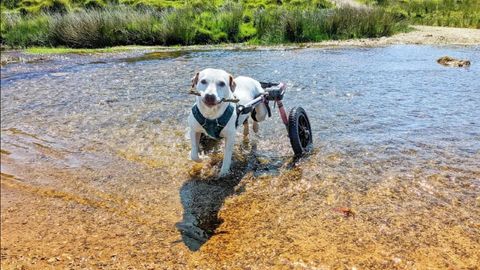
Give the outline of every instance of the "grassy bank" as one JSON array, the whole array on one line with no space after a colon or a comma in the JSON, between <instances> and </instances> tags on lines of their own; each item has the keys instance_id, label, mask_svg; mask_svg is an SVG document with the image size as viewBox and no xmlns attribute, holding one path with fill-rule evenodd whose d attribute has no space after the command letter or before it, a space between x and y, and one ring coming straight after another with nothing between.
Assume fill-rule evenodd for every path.
<instances>
[{"instance_id":1,"label":"grassy bank","mask_svg":"<svg viewBox=\"0 0 480 270\"><path fill-rule=\"evenodd\" d=\"M475 28L480 29L480 0L363 0L364 3L374 6L383 8L392 13L397 17L407 19L412 23L419 24L437 26L464 27Z\"/></svg>"},{"instance_id":2,"label":"grassy bank","mask_svg":"<svg viewBox=\"0 0 480 270\"><path fill-rule=\"evenodd\" d=\"M120 5L66 12L41 12L37 14L2 13L1 34L1 44L13 47L46 46L63 46L75 48L97 48L124 45L173 45L214 44L230 42L248 42L258 44L269 44L317 41L333 39L388 36L406 27L402 21L381 9L364 9L358 10L350 8L326 9L320 7L300 8L277 6L257 10L245 9L243 4L229 2L219 7L204 9L185 7L161 10L147 7L138 8Z\"/></svg>"},{"instance_id":3,"label":"grassy bank","mask_svg":"<svg viewBox=\"0 0 480 270\"><path fill-rule=\"evenodd\" d=\"M136 8L141 8L148 7L161 10L164 9L174 8L191 7L196 9L209 10L215 9L231 2L242 3L246 9L263 9L281 6L287 8L327 8L333 6L329 0L4 0L0 2L1 8L25 14L33 14L41 12L67 12L81 9L98 8L104 8L110 5L127 5Z\"/></svg>"}]
</instances>

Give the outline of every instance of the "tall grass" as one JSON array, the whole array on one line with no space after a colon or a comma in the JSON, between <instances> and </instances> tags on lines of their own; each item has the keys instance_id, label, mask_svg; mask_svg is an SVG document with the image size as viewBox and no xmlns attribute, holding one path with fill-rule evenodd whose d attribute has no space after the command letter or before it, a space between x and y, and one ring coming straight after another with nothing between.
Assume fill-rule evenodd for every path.
<instances>
[{"instance_id":1,"label":"tall grass","mask_svg":"<svg viewBox=\"0 0 480 270\"><path fill-rule=\"evenodd\" d=\"M412 23L438 26L467 27L476 28L480 29L480 0L362 0L371 5L378 5L392 12L395 16L408 19Z\"/></svg>"},{"instance_id":2,"label":"tall grass","mask_svg":"<svg viewBox=\"0 0 480 270\"><path fill-rule=\"evenodd\" d=\"M318 41L328 39L337 39L384 36L390 35L404 26L390 14L380 9L366 9L358 10L350 8L330 9L288 9L281 7L260 10L253 14L248 14L240 4L230 2L222 7L204 9L183 7L174 9L160 10L149 8L135 8L127 6L111 6L99 9L87 9L63 13L42 13L34 15L3 14L1 30L1 44L16 47L41 46L64 46L76 48L96 48L120 45L181 45L248 41L260 43L272 43Z\"/></svg>"},{"instance_id":3,"label":"tall grass","mask_svg":"<svg viewBox=\"0 0 480 270\"><path fill-rule=\"evenodd\" d=\"M301 10L295 10L287 11L283 10L259 11L256 15L256 24L258 32L258 38L268 43L295 42L302 42L319 41L329 39L340 39L388 36L396 32L407 28L405 24L397 20L390 14L381 9L356 9L349 7L344 7L339 9Z\"/></svg>"},{"instance_id":4,"label":"tall grass","mask_svg":"<svg viewBox=\"0 0 480 270\"><path fill-rule=\"evenodd\" d=\"M212 10L227 4L232 0L1 0L0 4L7 9L20 11L26 13L51 12L55 12L67 10L72 10L84 8L96 8L105 7L109 5L123 4L135 7L149 7L157 9L163 9L189 7L205 10ZM242 3L248 9L270 8L280 6L288 8L330 8L334 5L328 0L241 0L233 0L236 3Z\"/></svg>"},{"instance_id":5,"label":"tall grass","mask_svg":"<svg viewBox=\"0 0 480 270\"><path fill-rule=\"evenodd\" d=\"M2 44L4 44L16 47L20 46L23 47L30 45L47 46L52 45L52 39L51 28L53 17L43 13L38 15L30 15L22 16L18 14L3 14L0 23L0 40Z\"/></svg>"}]
</instances>

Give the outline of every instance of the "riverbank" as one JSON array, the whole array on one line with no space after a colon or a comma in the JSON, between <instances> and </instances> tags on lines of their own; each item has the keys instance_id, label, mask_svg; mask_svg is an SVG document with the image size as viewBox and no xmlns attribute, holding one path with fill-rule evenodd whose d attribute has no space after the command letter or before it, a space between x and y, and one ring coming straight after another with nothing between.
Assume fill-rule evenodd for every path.
<instances>
[{"instance_id":1,"label":"riverbank","mask_svg":"<svg viewBox=\"0 0 480 270\"><path fill-rule=\"evenodd\" d=\"M47 60L55 55L70 54L88 54L119 55L136 53L139 54L157 52L165 53L164 56L169 57L168 52L191 51L226 50L287 50L303 48L355 47L370 47L394 45L408 44L427 45L448 45L471 46L480 45L480 29L457 28L447 27L421 26L411 26L411 31L405 33L401 33L388 37L361 39L335 40L311 43L306 43L275 45L228 44L206 45L176 46L171 47L167 46L121 46L98 49L49 48L47 47L35 47L22 50L7 50L2 53L1 58L1 65L22 62L26 63Z\"/></svg>"},{"instance_id":2,"label":"riverbank","mask_svg":"<svg viewBox=\"0 0 480 270\"><path fill-rule=\"evenodd\" d=\"M480 45L480 29L445 27L414 25L411 31L404 33L399 33L389 37L362 39L355 39L336 41L326 41L318 43L314 43L310 45L314 47L335 46L364 46L369 47L404 44L429 45L460 45L464 46L475 45Z\"/></svg>"}]
</instances>

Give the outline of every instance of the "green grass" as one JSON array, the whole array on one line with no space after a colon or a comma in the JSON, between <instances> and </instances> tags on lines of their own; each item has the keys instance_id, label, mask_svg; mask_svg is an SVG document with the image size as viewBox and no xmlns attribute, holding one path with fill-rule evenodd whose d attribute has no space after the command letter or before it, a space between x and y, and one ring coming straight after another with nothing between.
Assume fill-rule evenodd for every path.
<instances>
[{"instance_id":1,"label":"green grass","mask_svg":"<svg viewBox=\"0 0 480 270\"><path fill-rule=\"evenodd\" d=\"M420 24L438 26L463 27L467 27L480 29L480 0L361 0L365 3L375 6L379 6L391 12L397 17L407 19L414 24Z\"/></svg>"},{"instance_id":2,"label":"green grass","mask_svg":"<svg viewBox=\"0 0 480 270\"><path fill-rule=\"evenodd\" d=\"M339 39L388 36L407 27L403 22L381 9L362 9L358 10L350 8L322 9L320 4L308 7L294 8L291 0L288 6L272 6L254 11L239 3L229 1L218 7L211 6L203 9L188 7L183 7L160 10L150 7L136 7L119 5L65 12L42 12L35 14L2 13L1 32L1 42L3 46L18 47L28 47L37 46L79 48L99 48L130 45L159 45L163 46L246 42L258 44L271 44L297 42L319 41L329 39Z\"/></svg>"},{"instance_id":3,"label":"green grass","mask_svg":"<svg viewBox=\"0 0 480 270\"><path fill-rule=\"evenodd\" d=\"M255 17L255 23L258 32L257 39L266 43L301 42L312 42L333 39L341 39L388 36L396 32L405 30L407 26L401 22L395 20L393 16L381 9L357 9L345 7L346 8L317 10L296 10L286 11L279 9L258 11Z\"/></svg>"},{"instance_id":4,"label":"green grass","mask_svg":"<svg viewBox=\"0 0 480 270\"><path fill-rule=\"evenodd\" d=\"M22 16L18 14L2 14L1 24L0 22L1 43L11 45L20 45L34 44L40 46L47 46L51 45L50 40L50 31L49 31L52 20L52 16L45 14Z\"/></svg>"},{"instance_id":5,"label":"green grass","mask_svg":"<svg viewBox=\"0 0 480 270\"><path fill-rule=\"evenodd\" d=\"M276 0L240 0L236 1L228 0L1 0L2 9L6 9L19 12L24 14L28 13L32 14L44 12L65 12L88 8L103 8L112 5L116 5L120 4L127 5L137 8L151 7L159 10L171 8L176 8L189 7L202 10L213 10L231 2L240 3L247 9L269 8L273 7L282 6L288 8L327 8L333 5L327 0L284 0L280 1Z\"/></svg>"},{"instance_id":6,"label":"green grass","mask_svg":"<svg viewBox=\"0 0 480 270\"><path fill-rule=\"evenodd\" d=\"M129 51L129 50L134 49L143 48L140 46L117 46L115 47L98 48L92 49L81 49L77 48L57 47L30 47L25 49L25 52L31 54L70 54L68 53L75 54L79 54L102 53L109 53Z\"/></svg>"}]
</instances>

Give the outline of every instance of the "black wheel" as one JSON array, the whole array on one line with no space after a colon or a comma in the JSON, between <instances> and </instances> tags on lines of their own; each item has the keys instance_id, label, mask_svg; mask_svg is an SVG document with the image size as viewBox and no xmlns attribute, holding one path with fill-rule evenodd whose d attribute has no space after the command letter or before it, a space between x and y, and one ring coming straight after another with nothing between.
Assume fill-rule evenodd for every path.
<instances>
[{"instance_id":1,"label":"black wheel","mask_svg":"<svg viewBox=\"0 0 480 270\"><path fill-rule=\"evenodd\" d=\"M312 144L312 133L310 123L306 113L304 109L300 107L294 107L290 112L289 116L288 125L288 132L293 150L296 156L300 156L307 152L310 148Z\"/></svg>"}]
</instances>

